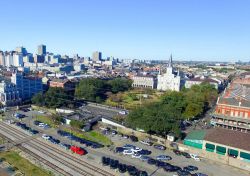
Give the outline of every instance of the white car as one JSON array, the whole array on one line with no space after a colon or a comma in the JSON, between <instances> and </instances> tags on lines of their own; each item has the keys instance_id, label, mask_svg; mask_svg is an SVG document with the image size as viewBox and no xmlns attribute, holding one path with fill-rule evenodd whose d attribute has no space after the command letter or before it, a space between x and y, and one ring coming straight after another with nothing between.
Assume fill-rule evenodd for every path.
<instances>
[{"instance_id":1,"label":"white car","mask_svg":"<svg viewBox=\"0 0 250 176\"><path fill-rule=\"evenodd\" d=\"M135 153L131 150L124 150L123 153L123 155L133 155Z\"/></svg>"},{"instance_id":2,"label":"white car","mask_svg":"<svg viewBox=\"0 0 250 176\"><path fill-rule=\"evenodd\" d=\"M164 160L169 160L173 159L169 156L165 155L160 155L156 157L156 159L161 161Z\"/></svg>"},{"instance_id":3,"label":"white car","mask_svg":"<svg viewBox=\"0 0 250 176\"><path fill-rule=\"evenodd\" d=\"M43 114L46 112L40 110L40 111L37 112Z\"/></svg>"},{"instance_id":4,"label":"white car","mask_svg":"<svg viewBox=\"0 0 250 176\"><path fill-rule=\"evenodd\" d=\"M46 135L48 134L43 134L42 137L43 139L48 140L50 139L50 136Z\"/></svg>"},{"instance_id":5,"label":"white car","mask_svg":"<svg viewBox=\"0 0 250 176\"><path fill-rule=\"evenodd\" d=\"M142 150L142 149L138 147L135 147L131 149L131 151L136 152L138 152Z\"/></svg>"},{"instance_id":6,"label":"white car","mask_svg":"<svg viewBox=\"0 0 250 176\"><path fill-rule=\"evenodd\" d=\"M38 127L39 125L39 127L43 127L47 124L43 123L39 123Z\"/></svg>"},{"instance_id":7,"label":"white car","mask_svg":"<svg viewBox=\"0 0 250 176\"><path fill-rule=\"evenodd\" d=\"M137 153L133 153L135 154L131 155L132 158L137 158L137 159L141 158L141 155Z\"/></svg>"},{"instance_id":8,"label":"white car","mask_svg":"<svg viewBox=\"0 0 250 176\"><path fill-rule=\"evenodd\" d=\"M145 140L140 140L139 142L146 145L151 146L152 144L152 142Z\"/></svg>"},{"instance_id":9,"label":"white car","mask_svg":"<svg viewBox=\"0 0 250 176\"><path fill-rule=\"evenodd\" d=\"M192 158L196 161L200 161L200 157L199 159L198 155L194 154L190 154L191 158Z\"/></svg>"}]
</instances>

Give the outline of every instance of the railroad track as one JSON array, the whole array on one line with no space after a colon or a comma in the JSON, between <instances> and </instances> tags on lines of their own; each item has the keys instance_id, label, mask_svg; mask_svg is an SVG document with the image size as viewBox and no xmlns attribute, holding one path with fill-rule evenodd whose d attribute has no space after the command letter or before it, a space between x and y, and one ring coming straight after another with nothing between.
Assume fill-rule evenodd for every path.
<instances>
[{"instance_id":1,"label":"railroad track","mask_svg":"<svg viewBox=\"0 0 250 176\"><path fill-rule=\"evenodd\" d=\"M76 171L82 175L97 175L97 174L103 176L114 176L114 175L87 162L74 156L70 155L61 149L58 149L47 144L37 139L32 140L34 141L29 141L26 145L33 147L31 148L36 148L40 152L45 154L45 156L48 156L52 158L58 162L63 164L75 171ZM9 125L0 122L0 126L5 129L5 132L8 131L7 133L11 133L12 135L13 136L17 136L14 138L18 139L28 137L30 136L13 127ZM82 169L78 166L75 164L77 164L84 167L89 170L90 170L96 174L93 174L87 171ZM26 148L25 147L21 145L17 147L21 147L26 149L26 153L27 152L30 152L30 148L29 151L26 146ZM72 161L75 163L72 167ZM14 143L16 141L10 140ZM62 175L68 175L66 174L68 173L64 174ZM60 157L64 157L65 158L60 158ZM65 164L67 163L68 165Z\"/></svg>"},{"instance_id":2,"label":"railroad track","mask_svg":"<svg viewBox=\"0 0 250 176\"><path fill-rule=\"evenodd\" d=\"M47 161L46 159L42 158L35 153L31 151L20 145L20 146L17 147L23 151L23 152L27 153L31 156L38 161L51 168L58 173L63 175L66 176L73 176L72 174L64 170L52 163ZM0 133L0 136L4 138L6 138L9 140L7 141L13 142L14 142L14 141L4 135Z\"/></svg>"}]
</instances>

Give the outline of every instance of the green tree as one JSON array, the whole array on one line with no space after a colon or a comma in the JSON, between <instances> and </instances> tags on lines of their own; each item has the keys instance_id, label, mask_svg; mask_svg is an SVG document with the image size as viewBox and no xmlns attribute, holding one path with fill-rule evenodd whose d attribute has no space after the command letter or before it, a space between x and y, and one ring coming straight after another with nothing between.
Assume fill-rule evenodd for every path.
<instances>
[{"instance_id":1,"label":"green tree","mask_svg":"<svg viewBox=\"0 0 250 176\"><path fill-rule=\"evenodd\" d=\"M125 91L131 88L132 84L132 80L131 80L124 78L116 78L114 79L109 81L108 84L110 85L111 89L111 90L113 93L117 93L120 92Z\"/></svg>"},{"instance_id":2,"label":"green tree","mask_svg":"<svg viewBox=\"0 0 250 176\"><path fill-rule=\"evenodd\" d=\"M41 91L40 93L38 93L32 97L32 103L38 106L43 106L44 104L44 97Z\"/></svg>"},{"instance_id":3,"label":"green tree","mask_svg":"<svg viewBox=\"0 0 250 176\"><path fill-rule=\"evenodd\" d=\"M72 127L78 129L82 129L84 125L84 122L83 121L75 120L74 119L70 121L71 128Z\"/></svg>"},{"instance_id":4,"label":"green tree","mask_svg":"<svg viewBox=\"0 0 250 176\"><path fill-rule=\"evenodd\" d=\"M79 98L83 98L87 100L96 102L100 102L104 99L106 90L106 85L104 81L99 79L92 78L88 78L80 81L79 85L77 85L75 92L75 96Z\"/></svg>"}]
</instances>

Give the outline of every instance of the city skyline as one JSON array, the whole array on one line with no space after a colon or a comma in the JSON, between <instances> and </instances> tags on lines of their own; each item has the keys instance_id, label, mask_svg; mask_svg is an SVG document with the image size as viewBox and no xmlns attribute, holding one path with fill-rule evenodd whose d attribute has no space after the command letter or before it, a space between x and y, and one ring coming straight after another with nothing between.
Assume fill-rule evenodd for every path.
<instances>
[{"instance_id":1,"label":"city skyline","mask_svg":"<svg viewBox=\"0 0 250 176\"><path fill-rule=\"evenodd\" d=\"M236 61L238 60L247 61L250 57L248 50L250 34L248 32L250 27L247 23L250 16L247 11L250 4L246 1L237 2L233 1L205 1L198 3L194 1L184 2L159 1L155 2L151 1L135 1L117 2L112 0L106 1L82 2L78 0L71 2L58 3L60 1L52 1L34 2L27 0L20 2L13 0L12 3L8 2L0 2L2 9L1 21L4 26L1 30L0 36L1 40L0 47L3 50L12 50L17 46L25 46L29 52L36 53L37 45L43 43L47 45L49 51L54 53L71 55L78 54L82 56L91 56L93 51L100 51L104 53L104 56L114 56L123 59L129 58L134 59L154 59L167 60L172 52L176 60L189 60ZM20 14L20 9L29 9L24 11Z\"/></svg>"}]
</instances>

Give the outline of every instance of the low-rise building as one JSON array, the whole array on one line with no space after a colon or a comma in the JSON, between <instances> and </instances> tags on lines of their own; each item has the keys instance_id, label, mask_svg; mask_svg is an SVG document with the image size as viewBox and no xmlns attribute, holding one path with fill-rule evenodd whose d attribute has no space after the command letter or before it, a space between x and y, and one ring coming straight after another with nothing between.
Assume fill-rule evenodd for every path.
<instances>
[{"instance_id":1,"label":"low-rise building","mask_svg":"<svg viewBox=\"0 0 250 176\"><path fill-rule=\"evenodd\" d=\"M32 96L38 93L43 91L43 88L42 79L36 76L30 75L26 75L23 73L13 73L11 79L11 81L16 87L19 92L20 97L24 100L27 100L32 98Z\"/></svg>"},{"instance_id":2,"label":"low-rise building","mask_svg":"<svg viewBox=\"0 0 250 176\"><path fill-rule=\"evenodd\" d=\"M67 79L62 79L54 78L50 80L49 83L49 87L53 87L62 88L67 91L71 91L75 89L75 84L69 80Z\"/></svg>"},{"instance_id":3,"label":"low-rise building","mask_svg":"<svg viewBox=\"0 0 250 176\"><path fill-rule=\"evenodd\" d=\"M190 88L194 85L200 85L202 83L208 83L212 85L217 89L220 87L221 83L222 82L216 79L211 78L207 78L203 76L199 76L201 77L197 77L187 80L186 80L185 84L185 88Z\"/></svg>"},{"instance_id":4,"label":"low-rise building","mask_svg":"<svg viewBox=\"0 0 250 176\"><path fill-rule=\"evenodd\" d=\"M157 81L155 77L153 76L143 75L139 75L137 76L133 76L132 78L133 82L132 86L134 87L147 88L155 89L157 85Z\"/></svg>"}]
</instances>

